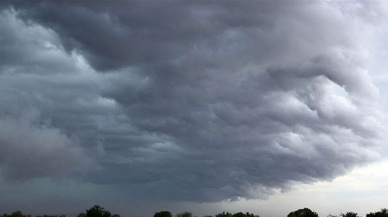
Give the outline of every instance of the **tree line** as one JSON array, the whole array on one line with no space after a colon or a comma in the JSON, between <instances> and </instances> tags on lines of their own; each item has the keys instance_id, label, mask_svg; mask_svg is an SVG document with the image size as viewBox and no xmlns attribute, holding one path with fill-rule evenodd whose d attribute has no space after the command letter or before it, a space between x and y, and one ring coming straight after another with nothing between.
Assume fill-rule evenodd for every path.
<instances>
[{"instance_id":1,"label":"tree line","mask_svg":"<svg viewBox=\"0 0 388 217\"><path fill-rule=\"evenodd\" d=\"M120 217L120 214L112 214L99 205L96 205L88 209L84 212L78 214L77 217ZM313 211L308 208L302 208L304 209L299 209L295 211L290 212L286 217L319 217L317 213ZM249 212L244 213L242 212L238 212L233 214L228 212L223 212L215 215L215 216L210 215L206 215L202 217L261 217ZM179 213L174 216L172 214L170 211L160 211L155 213L153 217L197 217L193 216L191 212L185 212ZM366 217L388 217L388 209L384 208L379 211L366 214ZM342 213L338 215L329 215L326 217L362 217L358 213L352 212L348 212L346 213ZM25 215L20 211L16 211L8 215L9 214L4 213L1 217L33 217L30 215ZM67 217L64 215L39 215L35 217Z\"/></svg>"}]
</instances>

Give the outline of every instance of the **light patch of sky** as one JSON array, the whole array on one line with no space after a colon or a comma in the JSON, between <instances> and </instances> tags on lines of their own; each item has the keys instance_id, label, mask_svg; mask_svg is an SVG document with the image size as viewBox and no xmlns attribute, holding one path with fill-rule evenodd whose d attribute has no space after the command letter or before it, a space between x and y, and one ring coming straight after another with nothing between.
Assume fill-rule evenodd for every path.
<instances>
[{"instance_id":1,"label":"light patch of sky","mask_svg":"<svg viewBox=\"0 0 388 217\"><path fill-rule=\"evenodd\" d=\"M345 98L349 97L349 95L347 91L346 91L344 87L338 85L332 82L332 84L330 86L332 90L332 91L335 95L340 96Z\"/></svg>"},{"instance_id":2,"label":"light patch of sky","mask_svg":"<svg viewBox=\"0 0 388 217\"><path fill-rule=\"evenodd\" d=\"M361 216L365 216L367 213L379 211L381 208L388 207L387 200L388 202L388 160L369 165L361 168L357 168L348 174L338 178L330 182L320 182L313 184L299 184L291 191L283 193L279 192L265 200L242 200L234 202L211 203L203 204L180 205L180 209L186 208L198 216L209 215L213 215L223 210L231 212L252 212L263 217L285 217L289 212L306 207L316 211L321 217L325 217L330 214L334 215L338 215L349 211L356 212Z\"/></svg>"}]
</instances>

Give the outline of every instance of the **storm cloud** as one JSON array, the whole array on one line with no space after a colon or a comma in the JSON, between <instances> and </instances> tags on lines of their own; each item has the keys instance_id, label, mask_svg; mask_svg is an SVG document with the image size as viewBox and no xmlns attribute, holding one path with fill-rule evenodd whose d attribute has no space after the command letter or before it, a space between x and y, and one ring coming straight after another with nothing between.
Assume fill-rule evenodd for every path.
<instances>
[{"instance_id":1,"label":"storm cloud","mask_svg":"<svg viewBox=\"0 0 388 217\"><path fill-rule=\"evenodd\" d=\"M8 179L24 181L40 177L56 177L61 174L83 182L101 185L116 185L140 198L211 202L240 198L263 199L274 193L274 189L289 190L295 182L309 183L333 179L347 173L356 167L378 160L384 143L386 117L380 103L380 96L368 73L368 47L371 43L370 30L379 28L380 23L373 18L384 15L378 8L355 1L345 6L327 1L222 1L207 2L203 1L41 1L32 3L25 1L2 2L0 49L0 102L2 111L0 121L0 165L6 170L1 176ZM22 115L30 110L39 111L40 124L34 125ZM55 162L47 166L46 160Z\"/></svg>"}]
</instances>

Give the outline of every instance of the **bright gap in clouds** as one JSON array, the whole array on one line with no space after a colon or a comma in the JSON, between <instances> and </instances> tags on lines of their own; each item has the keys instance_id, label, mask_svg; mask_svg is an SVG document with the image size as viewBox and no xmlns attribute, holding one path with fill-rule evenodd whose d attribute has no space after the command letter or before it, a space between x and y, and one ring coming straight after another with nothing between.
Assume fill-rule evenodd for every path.
<instances>
[{"instance_id":1,"label":"bright gap in clouds","mask_svg":"<svg viewBox=\"0 0 388 217\"><path fill-rule=\"evenodd\" d=\"M351 211L357 213L361 216L365 216L367 213L379 211L382 208L388 207L388 159L381 162L358 168L346 175L338 178L330 182L320 182L313 184L303 184L295 185L293 190L288 192L283 193L279 192L272 196L267 200L245 200L229 203L224 203L216 204L222 209L231 212L237 212L241 210L245 210L260 214L267 217L273 216L276 217L286 216L289 212L305 207L307 207L317 212L319 215L324 217L330 214L337 215Z\"/></svg>"}]
</instances>

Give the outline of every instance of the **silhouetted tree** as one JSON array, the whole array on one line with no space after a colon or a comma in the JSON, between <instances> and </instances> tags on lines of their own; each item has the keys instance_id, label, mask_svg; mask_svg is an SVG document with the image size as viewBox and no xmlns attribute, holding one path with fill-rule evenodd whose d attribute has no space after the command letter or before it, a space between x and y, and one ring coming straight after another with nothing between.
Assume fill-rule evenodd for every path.
<instances>
[{"instance_id":1,"label":"silhouetted tree","mask_svg":"<svg viewBox=\"0 0 388 217\"><path fill-rule=\"evenodd\" d=\"M11 217L25 217L22 213L21 211L17 211L13 212L10 216Z\"/></svg>"},{"instance_id":2,"label":"silhouetted tree","mask_svg":"<svg viewBox=\"0 0 388 217\"><path fill-rule=\"evenodd\" d=\"M38 216L35 217L67 217L64 215L50 215L45 214L42 216L38 215ZM31 215L27 215L26 217L31 217Z\"/></svg>"},{"instance_id":3,"label":"silhouetted tree","mask_svg":"<svg viewBox=\"0 0 388 217\"><path fill-rule=\"evenodd\" d=\"M388 217L388 210L386 208L382 208L384 209L381 209L381 211L373 213L372 212L366 215L366 217Z\"/></svg>"},{"instance_id":4,"label":"silhouetted tree","mask_svg":"<svg viewBox=\"0 0 388 217\"><path fill-rule=\"evenodd\" d=\"M80 213L76 216L79 217L86 217L86 213Z\"/></svg>"},{"instance_id":5,"label":"silhouetted tree","mask_svg":"<svg viewBox=\"0 0 388 217\"><path fill-rule=\"evenodd\" d=\"M192 213L190 212L183 212L175 215L177 216L175 217L192 217Z\"/></svg>"},{"instance_id":6,"label":"silhouetted tree","mask_svg":"<svg viewBox=\"0 0 388 217\"><path fill-rule=\"evenodd\" d=\"M223 213L216 214L215 217L233 217L232 213L226 212L221 212Z\"/></svg>"},{"instance_id":7,"label":"silhouetted tree","mask_svg":"<svg viewBox=\"0 0 388 217\"><path fill-rule=\"evenodd\" d=\"M259 215L254 215L253 213L245 212L247 213L238 212L234 214L233 213L233 217L259 217Z\"/></svg>"},{"instance_id":8,"label":"silhouetted tree","mask_svg":"<svg viewBox=\"0 0 388 217\"><path fill-rule=\"evenodd\" d=\"M286 216L288 217L318 217L318 214L315 212L314 212L307 208L302 208L304 209L301 209L291 212Z\"/></svg>"},{"instance_id":9,"label":"silhouetted tree","mask_svg":"<svg viewBox=\"0 0 388 217\"><path fill-rule=\"evenodd\" d=\"M86 217L111 217L111 213L110 212L105 210L104 208L99 206L100 205L96 205L91 208L87 210L86 211Z\"/></svg>"},{"instance_id":10,"label":"silhouetted tree","mask_svg":"<svg viewBox=\"0 0 388 217\"><path fill-rule=\"evenodd\" d=\"M120 217L120 215L119 214L116 214L112 215L112 217Z\"/></svg>"},{"instance_id":11,"label":"silhouetted tree","mask_svg":"<svg viewBox=\"0 0 388 217\"><path fill-rule=\"evenodd\" d=\"M357 213L352 212L348 212L345 214L341 213L340 216L341 217L359 217Z\"/></svg>"},{"instance_id":12,"label":"silhouetted tree","mask_svg":"<svg viewBox=\"0 0 388 217\"><path fill-rule=\"evenodd\" d=\"M245 214L241 212L236 212L238 213L233 214L233 217L245 217Z\"/></svg>"},{"instance_id":13,"label":"silhouetted tree","mask_svg":"<svg viewBox=\"0 0 388 217\"><path fill-rule=\"evenodd\" d=\"M172 217L172 215L170 211L159 211L161 212L156 212L154 215L154 217Z\"/></svg>"},{"instance_id":14,"label":"silhouetted tree","mask_svg":"<svg viewBox=\"0 0 388 217\"><path fill-rule=\"evenodd\" d=\"M223 213L216 214L215 217L259 217L259 215L256 215L252 213L246 212L247 213L239 212L238 212L234 214L227 212L221 212Z\"/></svg>"}]
</instances>

